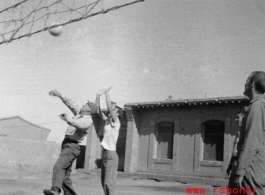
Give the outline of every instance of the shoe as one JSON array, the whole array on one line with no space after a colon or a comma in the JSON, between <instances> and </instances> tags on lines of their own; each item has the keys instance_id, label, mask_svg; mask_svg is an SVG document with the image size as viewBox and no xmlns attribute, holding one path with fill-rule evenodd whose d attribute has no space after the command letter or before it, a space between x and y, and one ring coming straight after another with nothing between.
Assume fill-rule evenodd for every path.
<instances>
[{"instance_id":1,"label":"shoe","mask_svg":"<svg viewBox=\"0 0 265 195\"><path fill-rule=\"evenodd\" d=\"M47 189L42 192L46 195L58 195L61 194L56 191L52 189L47 190Z\"/></svg>"}]
</instances>

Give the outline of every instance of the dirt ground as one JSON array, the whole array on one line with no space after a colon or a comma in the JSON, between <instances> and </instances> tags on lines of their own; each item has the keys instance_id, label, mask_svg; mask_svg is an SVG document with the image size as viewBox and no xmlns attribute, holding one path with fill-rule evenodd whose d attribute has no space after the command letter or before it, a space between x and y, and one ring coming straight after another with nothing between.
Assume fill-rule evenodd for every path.
<instances>
[{"instance_id":1,"label":"dirt ground","mask_svg":"<svg viewBox=\"0 0 265 195\"><path fill-rule=\"evenodd\" d=\"M51 184L51 173L41 173L31 172L23 170L15 171L0 170L0 195L43 195L43 189L49 189ZM171 182L151 180L145 179L131 178L127 178L117 177L117 195L160 195L164 194L169 195L179 195L186 194L186 187L205 187L211 190L212 186L192 185L175 182ZM77 171L73 172L71 177L73 182L73 185L78 195L103 195L103 193L100 181L100 173L92 172Z\"/></svg>"}]
</instances>

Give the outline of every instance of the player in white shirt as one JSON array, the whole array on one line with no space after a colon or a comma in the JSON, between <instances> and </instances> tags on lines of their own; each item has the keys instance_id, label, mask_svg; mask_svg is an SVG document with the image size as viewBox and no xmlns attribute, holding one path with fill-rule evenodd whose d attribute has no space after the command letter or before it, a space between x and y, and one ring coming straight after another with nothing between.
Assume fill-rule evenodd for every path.
<instances>
[{"instance_id":1,"label":"player in white shirt","mask_svg":"<svg viewBox=\"0 0 265 195\"><path fill-rule=\"evenodd\" d=\"M111 102L109 94L110 87L103 90L99 90L97 94L96 101L97 111L104 125L103 129L104 133L103 134L103 138L101 142L103 149L102 159L101 176L101 180L103 188L105 195L115 195L116 184L116 180L118 165L118 156L116 152L116 144L118 139L119 131L121 125L118 117L123 115L123 112L121 108L117 106L115 102ZM107 116L101 111L100 106L100 96L105 94L106 99L106 103L108 111L108 115Z\"/></svg>"}]
</instances>

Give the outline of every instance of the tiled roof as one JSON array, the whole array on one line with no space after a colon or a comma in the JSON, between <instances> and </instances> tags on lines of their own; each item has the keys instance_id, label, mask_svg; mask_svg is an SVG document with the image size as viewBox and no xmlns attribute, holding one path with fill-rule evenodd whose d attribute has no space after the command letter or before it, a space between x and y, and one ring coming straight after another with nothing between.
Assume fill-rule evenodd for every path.
<instances>
[{"instance_id":1,"label":"tiled roof","mask_svg":"<svg viewBox=\"0 0 265 195\"><path fill-rule=\"evenodd\" d=\"M142 102L128 103L124 105L124 107L143 108L162 107L166 107L185 106L191 106L202 105L225 104L239 104L246 103L248 102L248 98L245 96L235 96L231 97L216 97L210 98L190 99L183 99L173 100L175 99L169 100L160 101L146 102Z\"/></svg>"}]
</instances>

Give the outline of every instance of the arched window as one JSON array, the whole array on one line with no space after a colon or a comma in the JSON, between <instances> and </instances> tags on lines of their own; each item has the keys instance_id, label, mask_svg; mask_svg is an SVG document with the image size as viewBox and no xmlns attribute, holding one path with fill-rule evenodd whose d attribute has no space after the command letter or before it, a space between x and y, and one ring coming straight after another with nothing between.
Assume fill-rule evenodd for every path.
<instances>
[{"instance_id":1,"label":"arched window","mask_svg":"<svg viewBox=\"0 0 265 195\"><path fill-rule=\"evenodd\" d=\"M219 161L223 161L224 140L224 126L225 126L223 121L215 120L211 120L203 123L203 144L204 142L203 149L203 160Z\"/></svg>"},{"instance_id":2,"label":"arched window","mask_svg":"<svg viewBox=\"0 0 265 195\"><path fill-rule=\"evenodd\" d=\"M172 122L164 121L157 124L156 138L157 142L156 151L156 158L172 159L173 147L174 128L174 123Z\"/></svg>"}]
</instances>

